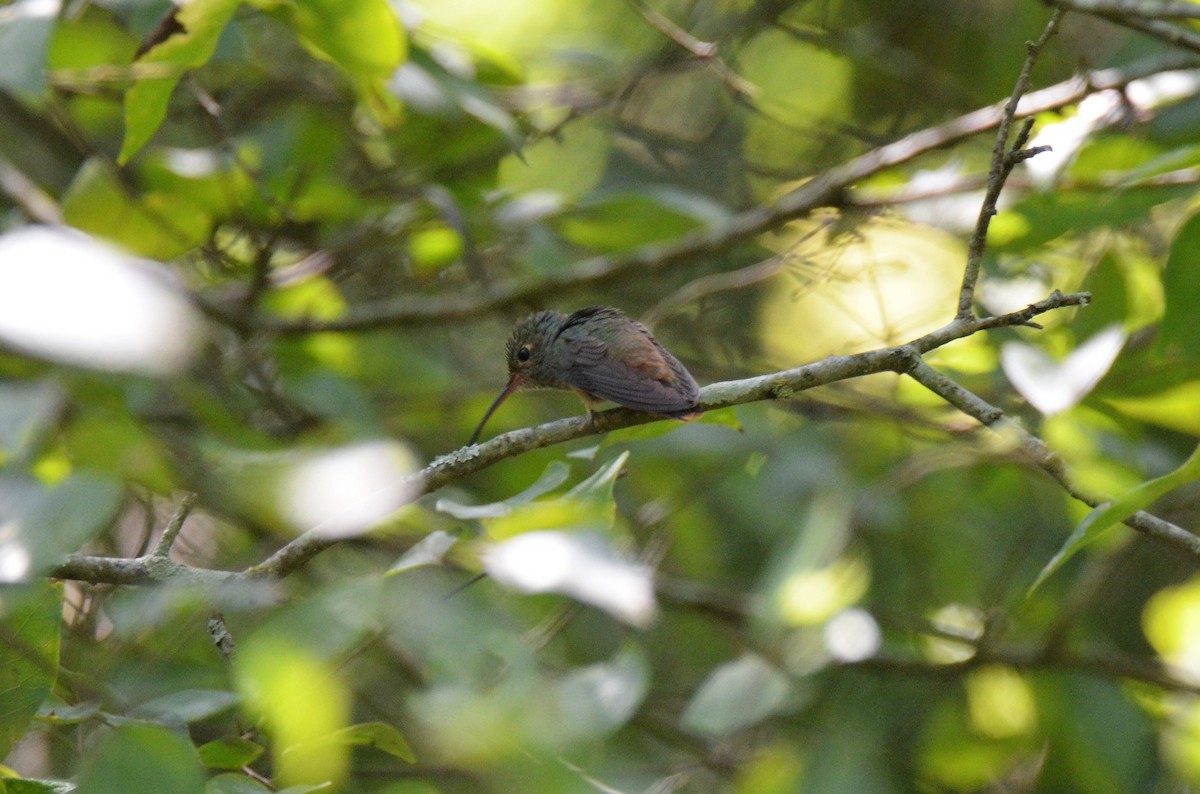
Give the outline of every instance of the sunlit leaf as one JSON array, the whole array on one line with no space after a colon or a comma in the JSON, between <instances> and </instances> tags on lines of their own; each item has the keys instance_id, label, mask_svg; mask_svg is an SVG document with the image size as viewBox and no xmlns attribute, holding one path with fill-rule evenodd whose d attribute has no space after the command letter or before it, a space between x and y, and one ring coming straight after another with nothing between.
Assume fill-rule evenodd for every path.
<instances>
[{"instance_id":1,"label":"sunlit leaf","mask_svg":"<svg viewBox=\"0 0 1200 794\"><path fill-rule=\"evenodd\" d=\"M1045 566L1031 587L1030 592L1034 590L1080 550L1098 539L1137 512L1148 507L1156 500L1179 487L1200 477L1200 447L1197 447L1182 465L1166 475L1144 482L1112 502L1098 506L1077 526L1060 549Z\"/></svg>"},{"instance_id":2,"label":"sunlit leaf","mask_svg":"<svg viewBox=\"0 0 1200 794\"><path fill-rule=\"evenodd\" d=\"M380 79L389 76L405 56L405 41L402 28L391 6L384 0L299 0L288 4L278 3L274 0L255 0L255 4L265 8L283 7L290 22L305 44L312 52L337 64L356 78L364 80Z\"/></svg>"},{"instance_id":3,"label":"sunlit leaf","mask_svg":"<svg viewBox=\"0 0 1200 794\"><path fill-rule=\"evenodd\" d=\"M166 76L139 79L125 94L125 136L118 159L119 163L125 164L150 140L165 118L170 98L183 73L208 61L215 49L221 34L242 0L193 0L173 11L182 30L150 49L137 63L145 67L161 66Z\"/></svg>"},{"instance_id":4,"label":"sunlit leaf","mask_svg":"<svg viewBox=\"0 0 1200 794\"><path fill-rule=\"evenodd\" d=\"M1161 392L1144 396L1116 397L1105 399L1104 402L1127 416L1179 432L1200 437L1200 413L1194 409L1200 404L1200 381L1193 380L1167 389Z\"/></svg>"},{"instance_id":5,"label":"sunlit leaf","mask_svg":"<svg viewBox=\"0 0 1200 794\"><path fill-rule=\"evenodd\" d=\"M302 648L286 645L268 634L261 639L253 636L239 647L235 670L237 682L250 713L264 722L272 738L272 755L281 780L288 784L311 784L340 779L345 775L349 758L346 744L320 743L323 738L344 728L348 724L349 698L344 684L329 666ZM287 748L312 743L306 752L287 753Z\"/></svg>"},{"instance_id":6,"label":"sunlit leaf","mask_svg":"<svg viewBox=\"0 0 1200 794\"><path fill-rule=\"evenodd\" d=\"M248 739L236 736L231 736L208 742L197 748L200 759L204 766L211 769L239 769L252 763L260 757L266 749L262 746Z\"/></svg>"},{"instance_id":7,"label":"sunlit leaf","mask_svg":"<svg viewBox=\"0 0 1200 794\"><path fill-rule=\"evenodd\" d=\"M371 722L351 725L333 732L325 736L303 742L285 749L283 754L294 753L307 753L320 746L332 744L338 745L371 747L410 763L415 763L416 757L401 733L394 726L381 722Z\"/></svg>"},{"instance_id":8,"label":"sunlit leaf","mask_svg":"<svg viewBox=\"0 0 1200 794\"><path fill-rule=\"evenodd\" d=\"M167 260L189 251L206 241L214 225L214 217L208 209L197 204L190 190L155 191L150 190L135 196L122 185L111 165L98 158L92 158L82 165L62 199L63 219L73 227L117 244L134 253L154 259Z\"/></svg>"}]
</instances>

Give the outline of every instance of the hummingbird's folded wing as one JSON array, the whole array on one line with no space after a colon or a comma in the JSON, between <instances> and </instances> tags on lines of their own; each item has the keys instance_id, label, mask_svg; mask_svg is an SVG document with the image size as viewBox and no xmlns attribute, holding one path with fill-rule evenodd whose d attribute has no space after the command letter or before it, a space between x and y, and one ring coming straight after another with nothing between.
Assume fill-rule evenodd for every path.
<instances>
[{"instance_id":1,"label":"hummingbird's folded wing","mask_svg":"<svg viewBox=\"0 0 1200 794\"><path fill-rule=\"evenodd\" d=\"M592 336L567 341L571 364L564 379L568 384L603 399L631 408L652 413L671 415L691 413L696 409L699 393L697 384L685 367L647 333L636 340L625 339L619 351Z\"/></svg>"}]
</instances>

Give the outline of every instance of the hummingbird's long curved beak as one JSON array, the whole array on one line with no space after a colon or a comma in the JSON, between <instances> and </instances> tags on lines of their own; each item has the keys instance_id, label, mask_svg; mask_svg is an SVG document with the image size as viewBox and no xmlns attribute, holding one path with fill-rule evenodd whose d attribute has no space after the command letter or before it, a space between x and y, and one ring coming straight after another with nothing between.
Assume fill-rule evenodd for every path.
<instances>
[{"instance_id":1,"label":"hummingbird's long curved beak","mask_svg":"<svg viewBox=\"0 0 1200 794\"><path fill-rule=\"evenodd\" d=\"M507 397L520 388L521 382L520 374L514 372L505 388L500 392L486 412L468 442L468 446L474 445L487 421L490 417Z\"/></svg>"}]
</instances>

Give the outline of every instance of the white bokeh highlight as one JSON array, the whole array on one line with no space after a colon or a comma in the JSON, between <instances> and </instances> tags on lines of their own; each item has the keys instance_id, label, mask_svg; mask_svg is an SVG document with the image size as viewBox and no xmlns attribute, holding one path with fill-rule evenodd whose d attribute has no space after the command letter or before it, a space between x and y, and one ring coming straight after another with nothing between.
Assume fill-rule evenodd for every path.
<instances>
[{"instance_id":1,"label":"white bokeh highlight","mask_svg":"<svg viewBox=\"0 0 1200 794\"><path fill-rule=\"evenodd\" d=\"M1036 409L1045 416L1052 416L1074 406L1094 388L1109 370L1124 346L1127 336L1120 326L1110 326L1095 335L1061 361L1056 361L1038 348L1019 342L1007 342L1001 348L1001 365L1005 374L1016 390Z\"/></svg>"},{"instance_id":2,"label":"white bokeh highlight","mask_svg":"<svg viewBox=\"0 0 1200 794\"><path fill-rule=\"evenodd\" d=\"M629 624L643 628L652 622L657 612L651 568L639 562L621 557L598 537L554 531L535 531L522 534L488 548L483 557L486 571L498 584L526 593L557 593L570 596L603 610Z\"/></svg>"},{"instance_id":3,"label":"white bokeh highlight","mask_svg":"<svg viewBox=\"0 0 1200 794\"><path fill-rule=\"evenodd\" d=\"M294 528L327 537L348 537L368 531L407 503L414 489L408 476L417 468L416 460L403 444L382 440L361 443L306 455L304 459L291 466L281 480L277 494L279 511Z\"/></svg>"},{"instance_id":4,"label":"white bokeh highlight","mask_svg":"<svg viewBox=\"0 0 1200 794\"><path fill-rule=\"evenodd\" d=\"M102 370L166 376L187 368L202 342L202 320L179 285L164 268L139 259L66 226L33 226L0 235L0 343L26 354L61 363Z\"/></svg>"}]
</instances>

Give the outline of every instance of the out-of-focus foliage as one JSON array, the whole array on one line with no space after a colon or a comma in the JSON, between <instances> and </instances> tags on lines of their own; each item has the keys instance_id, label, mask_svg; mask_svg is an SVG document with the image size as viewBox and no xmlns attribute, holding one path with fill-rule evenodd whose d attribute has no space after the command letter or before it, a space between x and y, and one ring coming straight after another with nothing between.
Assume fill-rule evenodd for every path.
<instances>
[{"instance_id":1,"label":"out-of-focus foliage","mask_svg":"<svg viewBox=\"0 0 1200 794\"><path fill-rule=\"evenodd\" d=\"M1057 290L1091 290L1092 306L1041 315L1042 328L993 330L932 351L931 365L1014 416L1058 453L1082 486L1121 498L1094 514L1023 457L1010 437L985 430L909 379L884 374L677 423L658 423L512 457L412 503L411 472L462 445L504 379L504 340L513 321L532 309L611 304L644 319L705 384L907 341L951 320L991 154L990 132L876 173L826 209L751 238L729 239L730 221L849 158L1006 97L1049 12L1039 1L726 2L557 0L195 0L174 11L164 0L17 0L0 8L0 739L1 792L424 792L1072 790L1161 791L1200 786L1200 581L1195 558L1113 524L1142 508L1192 531L1199 525L1193 448L1200 433L1200 242L1196 72L1166 71L1036 117L1032 143L1055 149L1016 168L992 228L978 299L980 313L1014 311ZM1035 87L1067 80L1078 64L1119 69L1165 56L1167 45L1071 14L1037 63ZM198 498L169 554L147 563L172 581L136 587L44 579L69 552L127 558L149 553L187 492ZM488 424L489 435L580 411L571 394L517 394ZM280 581L213 576L258 565L305 530L332 544ZM572 284L568 268L591 257L633 253L645 264L617 277ZM456 301L519 283L538 297L486 311L458 311ZM708 234L714 242L695 256L673 256L670 243ZM666 34L715 44L715 56L698 58ZM365 318L353 331L320 324Z\"/></svg>"}]
</instances>

